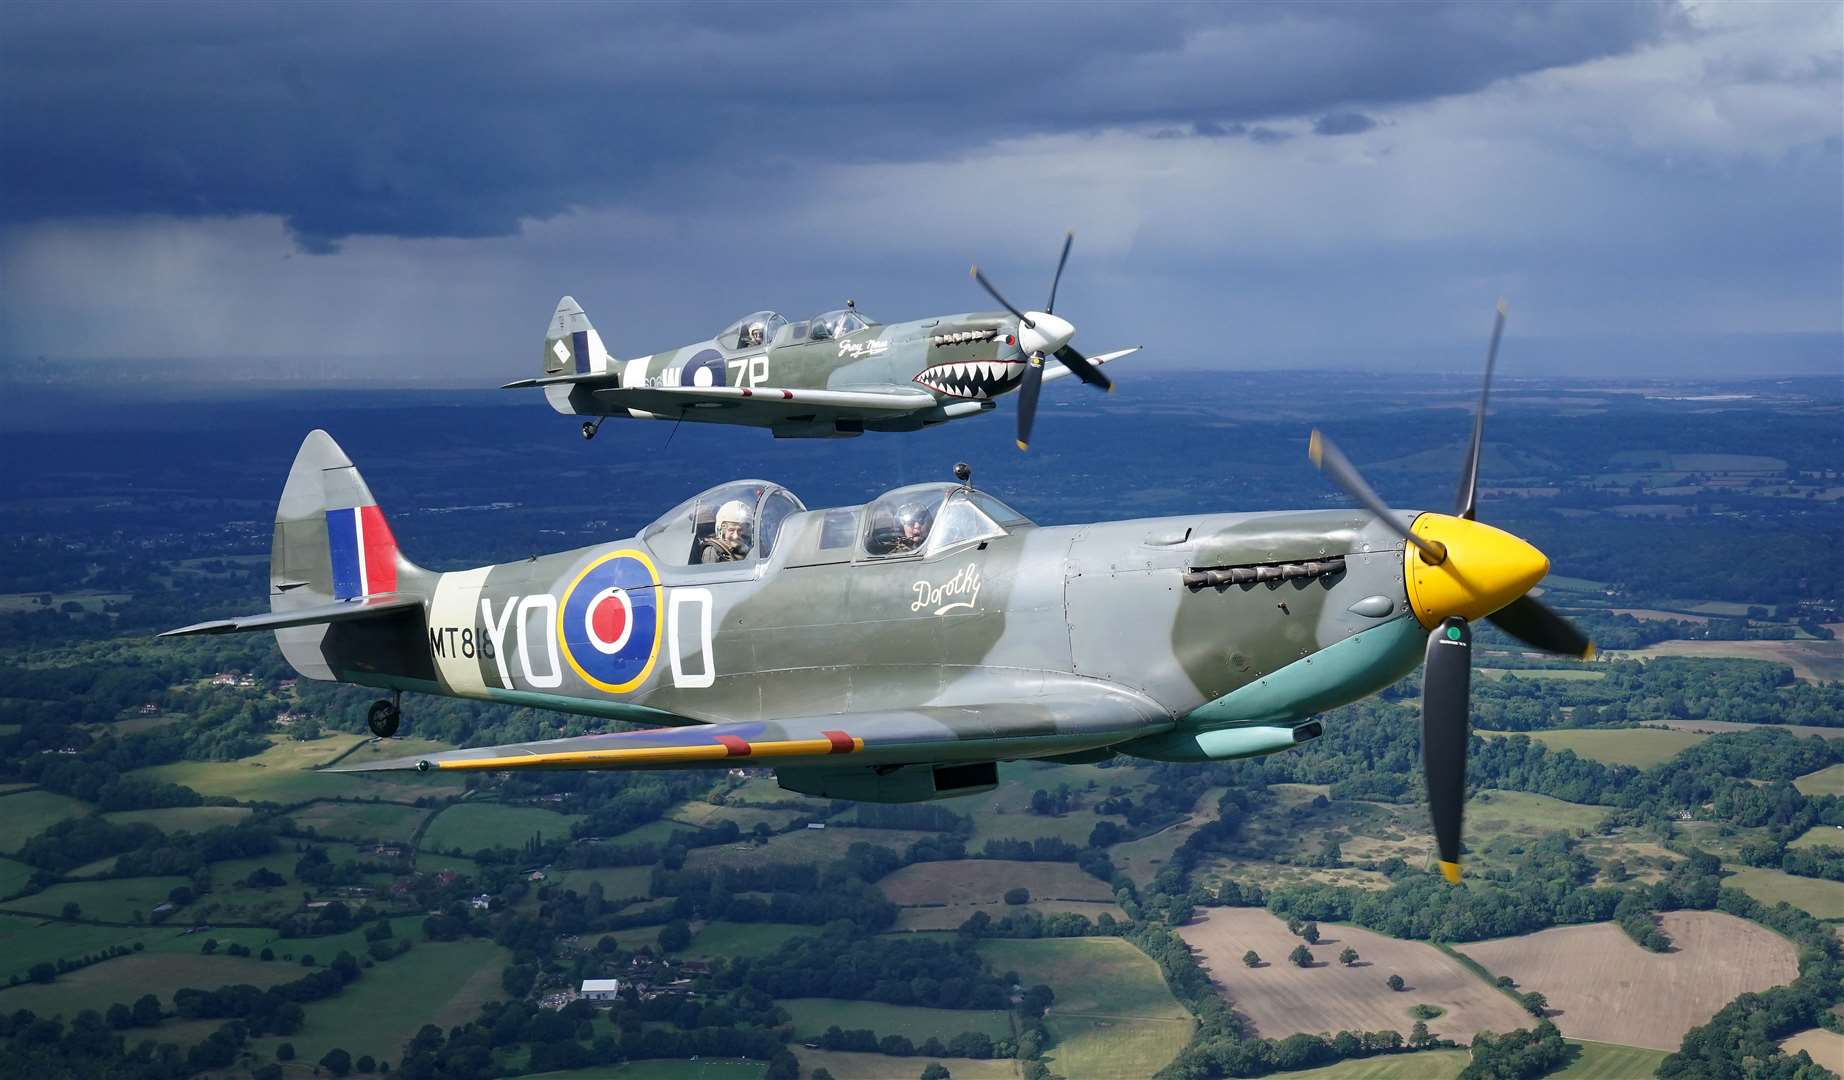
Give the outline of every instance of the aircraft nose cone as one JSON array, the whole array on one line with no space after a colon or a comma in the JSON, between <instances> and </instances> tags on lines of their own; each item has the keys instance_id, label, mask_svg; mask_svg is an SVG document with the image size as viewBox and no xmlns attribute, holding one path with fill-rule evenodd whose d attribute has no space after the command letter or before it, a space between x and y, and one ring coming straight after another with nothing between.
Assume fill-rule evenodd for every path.
<instances>
[{"instance_id":1,"label":"aircraft nose cone","mask_svg":"<svg viewBox=\"0 0 1844 1080\"><path fill-rule=\"evenodd\" d=\"M1028 312L1027 317L1034 326L1027 326L1021 323L1019 329L1019 342L1026 355L1034 353L1053 354L1071 340L1075 331L1071 323L1055 315L1041 312Z\"/></svg>"},{"instance_id":2,"label":"aircraft nose cone","mask_svg":"<svg viewBox=\"0 0 1844 1080\"><path fill-rule=\"evenodd\" d=\"M1420 623L1431 630L1452 615L1475 621L1501 609L1524 594L1547 574L1550 563L1545 555L1523 539L1479 522L1444 514L1424 513L1412 524L1411 531L1446 548L1447 558L1439 564L1430 564L1418 548L1405 544L1405 583L1412 608Z\"/></svg>"}]
</instances>

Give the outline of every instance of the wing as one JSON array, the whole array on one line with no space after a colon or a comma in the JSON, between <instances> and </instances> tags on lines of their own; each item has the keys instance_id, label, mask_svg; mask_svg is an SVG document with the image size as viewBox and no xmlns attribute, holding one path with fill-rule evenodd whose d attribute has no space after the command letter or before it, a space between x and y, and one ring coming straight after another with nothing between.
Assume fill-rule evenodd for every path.
<instances>
[{"instance_id":1,"label":"wing","mask_svg":"<svg viewBox=\"0 0 1844 1080\"><path fill-rule=\"evenodd\" d=\"M1072 371L1058 360L1052 358L1045 361L1042 377L1042 381L1047 382L1071 375ZM1142 346L1135 346L1130 348L1094 356L1088 358L1091 364L1101 366L1141 350Z\"/></svg>"},{"instance_id":2,"label":"wing","mask_svg":"<svg viewBox=\"0 0 1844 1080\"><path fill-rule=\"evenodd\" d=\"M615 733L442 752L421 756L334 766L328 772L550 769L580 770L727 767L757 763L773 766L843 766L1011 759L1054 756L1107 746L1170 728L1173 716L1145 698L1120 688L1097 683L1093 691L1078 695L1037 697L1011 702L832 714Z\"/></svg>"}]
</instances>

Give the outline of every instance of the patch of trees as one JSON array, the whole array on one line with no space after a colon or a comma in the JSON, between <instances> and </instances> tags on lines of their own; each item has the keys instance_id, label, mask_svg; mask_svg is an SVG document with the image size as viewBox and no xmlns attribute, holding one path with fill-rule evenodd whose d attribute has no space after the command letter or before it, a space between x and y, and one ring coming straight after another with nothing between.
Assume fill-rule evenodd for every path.
<instances>
[{"instance_id":1,"label":"patch of trees","mask_svg":"<svg viewBox=\"0 0 1844 1080\"><path fill-rule=\"evenodd\" d=\"M873 845L853 844L846 858L822 868L809 864L763 863L701 871L654 869L650 890L655 897L676 897L675 912L683 918L695 914L743 922L774 921L820 925L843 919L868 931L886 928L895 921L896 907L869 882L888 873L887 866L901 861L897 854ZM768 894L764 898L743 893Z\"/></svg>"},{"instance_id":2,"label":"patch of trees","mask_svg":"<svg viewBox=\"0 0 1844 1080\"><path fill-rule=\"evenodd\" d=\"M1523 1028L1499 1037L1490 1032L1480 1032L1472 1039L1469 1064L1460 1074L1460 1080L1534 1080L1559 1068L1571 1059L1572 1051L1554 1024L1544 1019L1532 1030Z\"/></svg>"},{"instance_id":3,"label":"patch of trees","mask_svg":"<svg viewBox=\"0 0 1844 1080\"><path fill-rule=\"evenodd\" d=\"M874 1053L902 1057L917 1056L986 1059L1007 1055L991 1037L982 1032L968 1031L957 1034L946 1041L932 1036L919 1045L903 1034L890 1034L879 1038L874 1030L866 1029L843 1029L833 1024L817 1039L818 1044L823 1050Z\"/></svg>"},{"instance_id":4,"label":"patch of trees","mask_svg":"<svg viewBox=\"0 0 1844 1080\"><path fill-rule=\"evenodd\" d=\"M959 936L949 940L870 937L843 923L834 923L819 936L790 939L765 957L732 959L714 974L714 985L724 989L750 988L775 998L824 997L943 1008L1002 1009L1009 1005L1009 986L989 971L970 938Z\"/></svg>"},{"instance_id":5,"label":"patch of trees","mask_svg":"<svg viewBox=\"0 0 1844 1080\"><path fill-rule=\"evenodd\" d=\"M1053 861L1072 862L1078 859L1083 849L1059 837L1039 837L1032 840L1004 838L988 840L980 852L980 858L1000 860L1023 861Z\"/></svg>"},{"instance_id":6,"label":"patch of trees","mask_svg":"<svg viewBox=\"0 0 1844 1080\"><path fill-rule=\"evenodd\" d=\"M943 832L966 838L972 835L973 825L971 817L956 812L938 803L929 802L884 804L876 803L847 803L836 801L832 805L833 814L837 814L855 806L854 823L859 827Z\"/></svg>"}]
</instances>

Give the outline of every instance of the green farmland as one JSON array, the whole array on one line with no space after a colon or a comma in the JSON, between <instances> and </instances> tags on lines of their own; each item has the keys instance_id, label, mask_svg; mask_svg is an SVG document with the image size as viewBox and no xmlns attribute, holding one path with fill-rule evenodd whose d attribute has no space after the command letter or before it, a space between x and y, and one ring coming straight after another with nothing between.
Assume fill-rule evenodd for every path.
<instances>
[{"instance_id":1,"label":"green farmland","mask_svg":"<svg viewBox=\"0 0 1844 1080\"><path fill-rule=\"evenodd\" d=\"M489 848L520 848L535 834L551 840L569 839L571 826L584 819L579 815L570 815L537 808L480 802L466 802L443 809L430 824L423 837L421 846L424 850L446 852L458 848L465 854Z\"/></svg>"}]
</instances>

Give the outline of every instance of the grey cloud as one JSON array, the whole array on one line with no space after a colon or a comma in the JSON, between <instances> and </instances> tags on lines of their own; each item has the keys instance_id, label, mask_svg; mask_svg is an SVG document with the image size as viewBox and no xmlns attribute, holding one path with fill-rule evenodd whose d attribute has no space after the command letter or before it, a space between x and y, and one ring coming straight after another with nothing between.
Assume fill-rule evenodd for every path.
<instances>
[{"instance_id":1,"label":"grey cloud","mask_svg":"<svg viewBox=\"0 0 1844 1080\"><path fill-rule=\"evenodd\" d=\"M308 251L329 251L343 236L476 237L515 233L521 221L585 207L690 205L691 201L759 199L810 163L940 160L1010 137L1189 122L1196 135L1246 134L1258 142L1284 137L1258 120L1341 113L1475 90L1505 77L1622 53L1673 32L1682 19L1671 3L1590 5L1365 4L1174 6L900 4L892 6L413 4L8 4L0 19L0 225L78 217L281 215ZM1019 42L1058 65L1020 65Z\"/></svg>"},{"instance_id":2,"label":"grey cloud","mask_svg":"<svg viewBox=\"0 0 1844 1080\"><path fill-rule=\"evenodd\" d=\"M1376 121L1364 114L1355 112L1330 113L1318 118L1313 125L1313 133L1323 136L1337 136L1363 133L1377 127Z\"/></svg>"}]
</instances>

